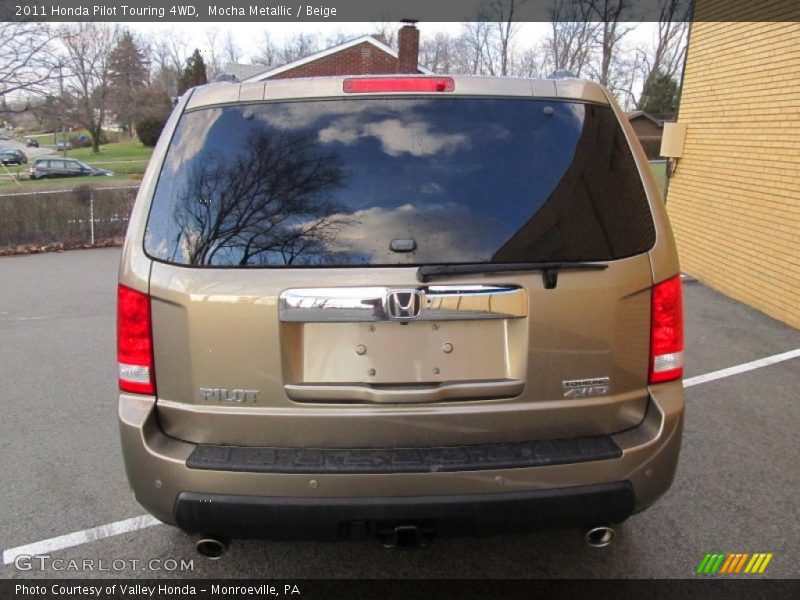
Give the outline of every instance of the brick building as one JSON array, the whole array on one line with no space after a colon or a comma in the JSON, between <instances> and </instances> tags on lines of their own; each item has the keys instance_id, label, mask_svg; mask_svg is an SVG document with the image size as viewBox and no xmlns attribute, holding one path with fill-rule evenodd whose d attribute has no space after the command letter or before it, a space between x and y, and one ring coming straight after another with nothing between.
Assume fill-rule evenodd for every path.
<instances>
[{"instance_id":1,"label":"brick building","mask_svg":"<svg viewBox=\"0 0 800 600\"><path fill-rule=\"evenodd\" d=\"M762 0L758 2L695 0L695 20L691 29L678 122L687 125L684 148L669 186L667 205L679 247L682 270L714 288L795 327L800 327L800 128L800 3L796 0Z\"/></svg>"},{"instance_id":2,"label":"brick building","mask_svg":"<svg viewBox=\"0 0 800 600\"><path fill-rule=\"evenodd\" d=\"M418 64L419 31L414 24L406 24L398 31L398 52L368 34L306 57L265 71L249 77L243 81L252 82L274 79L326 76L405 73L430 73L430 71Z\"/></svg>"}]
</instances>

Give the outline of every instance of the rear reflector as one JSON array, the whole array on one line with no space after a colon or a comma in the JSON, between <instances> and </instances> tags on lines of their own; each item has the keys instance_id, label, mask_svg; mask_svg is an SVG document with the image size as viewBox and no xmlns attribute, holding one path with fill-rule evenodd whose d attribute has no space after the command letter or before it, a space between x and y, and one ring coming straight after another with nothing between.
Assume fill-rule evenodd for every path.
<instances>
[{"instance_id":1,"label":"rear reflector","mask_svg":"<svg viewBox=\"0 0 800 600\"><path fill-rule=\"evenodd\" d=\"M684 348L682 297L682 283L679 275L653 286L652 290L651 307L651 339L649 380L650 384L669 381L681 378L683 374L684 356L683 352Z\"/></svg>"},{"instance_id":2,"label":"rear reflector","mask_svg":"<svg viewBox=\"0 0 800 600\"><path fill-rule=\"evenodd\" d=\"M119 385L121 391L155 395L153 367L153 354L150 299L148 295L119 284L118 291L117 335L118 347Z\"/></svg>"},{"instance_id":3,"label":"rear reflector","mask_svg":"<svg viewBox=\"0 0 800 600\"><path fill-rule=\"evenodd\" d=\"M403 77L401 78L348 78L343 81L343 91L347 93L368 93L391 92L452 92L455 88L454 80L450 77Z\"/></svg>"}]
</instances>

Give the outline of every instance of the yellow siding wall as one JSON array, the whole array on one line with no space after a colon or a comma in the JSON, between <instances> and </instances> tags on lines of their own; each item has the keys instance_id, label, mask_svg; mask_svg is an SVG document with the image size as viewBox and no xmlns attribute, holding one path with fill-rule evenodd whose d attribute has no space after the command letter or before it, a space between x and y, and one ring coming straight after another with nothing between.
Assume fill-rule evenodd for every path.
<instances>
[{"instance_id":1,"label":"yellow siding wall","mask_svg":"<svg viewBox=\"0 0 800 600\"><path fill-rule=\"evenodd\" d=\"M800 22L695 22L692 27L678 121L688 124L685 148L669 187L667 205L679 247L682 270L718 290L795 327L800 327ZM781 18L784 9L796 19L799 0L756 0L773 6L773 17ZM696 18L703 18L704 5L710 0L696 0Z\"/></svg>"}]
</instances>

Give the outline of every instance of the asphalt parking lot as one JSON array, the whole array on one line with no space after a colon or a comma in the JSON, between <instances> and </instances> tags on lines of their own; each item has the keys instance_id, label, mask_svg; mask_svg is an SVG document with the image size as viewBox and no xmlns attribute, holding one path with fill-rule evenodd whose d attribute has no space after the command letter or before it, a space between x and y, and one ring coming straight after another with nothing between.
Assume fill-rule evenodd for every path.
<instances>
[{"instance_id":1,"label":"asphalt parking lot","mask_svg":"<svg viewBox=\"0 0 800 600\"><path fill-rule=\"evenodd\" d=\"M235 541L222 560L210 561L195 554L192 538L169 526L157 525L49 552L53 558L142 561L123 570L79 573L46 569L18 570L13 563L0 567L0 577L140 576L313 578L318 577L422 577L505 578L528 577L691 577L706 552L774 552L765 577L797 577L800 572L800 447L797 440L800 417L800 357L688 387L683 453L674 486L656 506L619 526L617 540L606 550L586 547L578 530L472 539L439 539L429 548L410 552L385 550L376 542L311 543L301 542ZM3 471L0 497L0 550L7 550L144 514L127 486L117 438L114 321L117 248L0 258L0 378L3 403L0 434ZM685 286L687 379L800 348L800 333L690 280ZM144 570L140 563L153 559L193 560L193 569L182 572Z\"/></svg>"},{"instance_id":2,"label":"asphalt parking lot","mask_svg":"<svg viewBox=\"0 0 800 600\"><path fill-rule=\"evenodd\" d=\"M14 140L4 140L0 142L0 148L10 148L22 150L30 160L51 154L54 152L53 148L45 146L39 147L29 147L24 143Z\"/></svg>"}]
</instances>

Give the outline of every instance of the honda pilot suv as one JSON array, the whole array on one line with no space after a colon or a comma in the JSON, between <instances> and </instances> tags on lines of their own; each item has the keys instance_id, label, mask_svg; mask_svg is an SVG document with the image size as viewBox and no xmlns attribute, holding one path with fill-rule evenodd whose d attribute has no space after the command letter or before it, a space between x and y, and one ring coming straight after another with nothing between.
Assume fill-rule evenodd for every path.
<instances>
[{"instance_id":1,"label":"honda pilot suv","mask_svg":"<svg viewBox=\"0 0 800 600\"><path fill-rule=\"evenodd\" d=\"M159 520L214 537L379 538L387 543L429 540L431 535L610 525L650 506L671 485L679 454L684 406L682 298L677 253L661 196L634 132L610 94L599 85L575 79L535 80L474 77L379 76L211 84L184 94L167 123L139 190L122 255L118 293L119 419L127 476L139 502Z\"/></svg>"}]
</instances>

